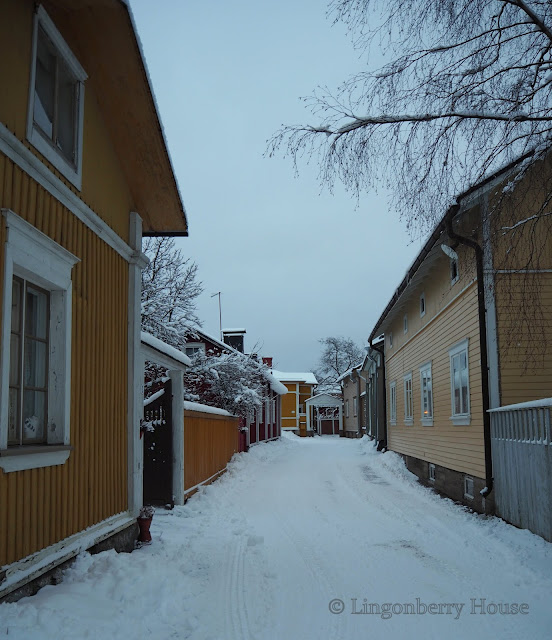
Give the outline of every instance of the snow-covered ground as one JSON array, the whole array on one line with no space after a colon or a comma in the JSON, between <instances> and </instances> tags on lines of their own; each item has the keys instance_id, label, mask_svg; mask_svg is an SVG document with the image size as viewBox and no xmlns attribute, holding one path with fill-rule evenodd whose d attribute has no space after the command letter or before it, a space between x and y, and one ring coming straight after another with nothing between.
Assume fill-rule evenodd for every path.
<instances>
[{"instance_id":1,"label":"snow-covered ground","mask_svg":"<svg viewBox=\"0 0 552 640\"><path fill-rule=\"evenodd\" d=\"M294 640L410 639L551 638L552 546L529 532L517 530L497 519L474 515L418 485L394 453L377 454L370 442L326 437L303 440L286 433L280 442L263 444L237 456L224 477L172 512L157 512L152 528L154 543L129 555L112 552L81 556L60 585L43 588L36 596L0 606L0 636L13 640L147 637L204 640Z\"/></svg>"}]
</instances>

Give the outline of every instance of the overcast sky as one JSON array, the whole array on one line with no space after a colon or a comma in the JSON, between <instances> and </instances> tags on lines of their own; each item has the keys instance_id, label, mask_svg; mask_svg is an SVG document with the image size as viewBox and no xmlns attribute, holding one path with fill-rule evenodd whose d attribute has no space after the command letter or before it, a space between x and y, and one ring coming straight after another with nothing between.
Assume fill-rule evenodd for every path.
<instances>
[{"instance_id":1,"label":"overcast sky","mask_svg":"<svg viewBox=\"0 0 552 640\"><path fill-rule=\"evenodd\" d=\"M362 346L421 245L411 242L404 225L388 207L385 191L363 194L359 203L338 184L333 195L319 185L316 164L303 165L297 178L290 158L263 158L267 140L282 124L316 122L301 100L321 84L335 88L345 77L367 64L354 49L342 25L333 26L325 14L325 0L281 0L272 3L255 0L130 0L189 222L190 237L176 241L185 254L197 263L205 291L197 301L205 332L219 336L218 299L210 294L222 291L222 328L246 328L246 350L258 345L262 355L273 356L276 369L305 372L315 368L320 351L319 339L332 335L351 337Z\"/></svg>"}]
</instances>

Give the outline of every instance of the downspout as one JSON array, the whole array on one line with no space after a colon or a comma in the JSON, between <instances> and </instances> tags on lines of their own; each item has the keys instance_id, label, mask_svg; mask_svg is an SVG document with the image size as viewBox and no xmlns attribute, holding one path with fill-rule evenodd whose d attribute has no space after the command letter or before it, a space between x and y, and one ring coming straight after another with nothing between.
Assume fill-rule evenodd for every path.
<instances>
[{"instance_id":1,"label":"downspout","mask_svg":"<svg viewBox=\"0 0 552 640\"><path fill-rule=\"evenodd\" d=\"M373 344L372 339L370 341L370 347L379 353L381 357L383 385L383 428L382 439L378 441L377 448L378 451L387 450L387 408L386 385L386 374L384 350L379 348ZM376 419L378 422L378 436L380 435L379 422L379 416L376 412ZM377 363L376 361L376 399L377 397Z\"/></svg>"},{"instance_id":2,"label":"downspout","mask_svg":"<svg viewBox=\"0 0 552 640\"><path fill-rule=\"evenodd\" d=\"M368 427L369 423L368 414L368 386L369 382L367 378L362 375L359 369L358 373L359 377L365 382L364 410L364 414L366 433L368 436ZM372 360L372 358L368 357ZM359 432L360 434L360 429Z\"/></svg>"},{"instance_id":3,"label":"downspout","mask_svg":"<svg viewBox=\"0 0 552 640\"><path fill-rule=\"evenodd\" d=\"M361 404L360 392L361 388L360 377L361 376L357 375L356 385L357 391L357 434L361 435L361 419L360 402Z\"/></svg>"},{"instance_id":4,"label":"downspout","mask_svg":"<svg viewBox=\"0 0 552 640\"><path fill-rule=\"evenodd\" d=\"M457 234L453 229L453 219L460 210L460 205L455 205L449 212L446 222L446 230L450 238L473 249L475 253L477 276L478 308L480 339L480 354L482 373L482 390L485 462L486 487L479 493L486 498L493 490L493 476L491 446L491 423L489 411L490 407L489 380L486 316L484 282L483 249L475 240Z\"/></svg>"}]
</instances>

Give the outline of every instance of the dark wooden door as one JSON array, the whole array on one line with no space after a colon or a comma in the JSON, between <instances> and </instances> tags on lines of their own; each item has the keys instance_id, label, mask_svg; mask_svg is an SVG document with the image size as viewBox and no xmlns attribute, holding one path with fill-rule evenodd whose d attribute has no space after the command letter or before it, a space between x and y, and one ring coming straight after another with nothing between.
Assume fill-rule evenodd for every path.
<instances>
[{"instance_id":1,"label":"dark wooden door","mask_svg":"<svg viewBox=\"0 0 552 640\"><path fill-rule=\"evenodd\" d=\"M167 381L163 387L163 393L144 407L144 424L146 428L143 432L144 454L143 483L143 497L144 505L153 505L174 506L173 493L173 483L172 416L171 409L172 403L171 382Z\"/></svg>"}]
</instances>

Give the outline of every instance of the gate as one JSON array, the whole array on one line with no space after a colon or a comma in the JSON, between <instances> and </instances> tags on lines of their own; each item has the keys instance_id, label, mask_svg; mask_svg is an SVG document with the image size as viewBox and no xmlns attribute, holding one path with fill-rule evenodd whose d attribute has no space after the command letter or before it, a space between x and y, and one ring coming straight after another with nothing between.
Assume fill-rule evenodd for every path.
<instances>
[{"instance_id":1,"label":"gate","mask_svg":"<svg viewBox=\"0 0 552 640\"><path fill-rule=\"evenodd\" d=\"M174 506L173 489L173 452L172 415L171 408L172 404L171 381L164 382L162 389L144 402L144 421L142 430L144 447L143 488L143 501L145 505Z\"/></svg>"}]
</instances>

